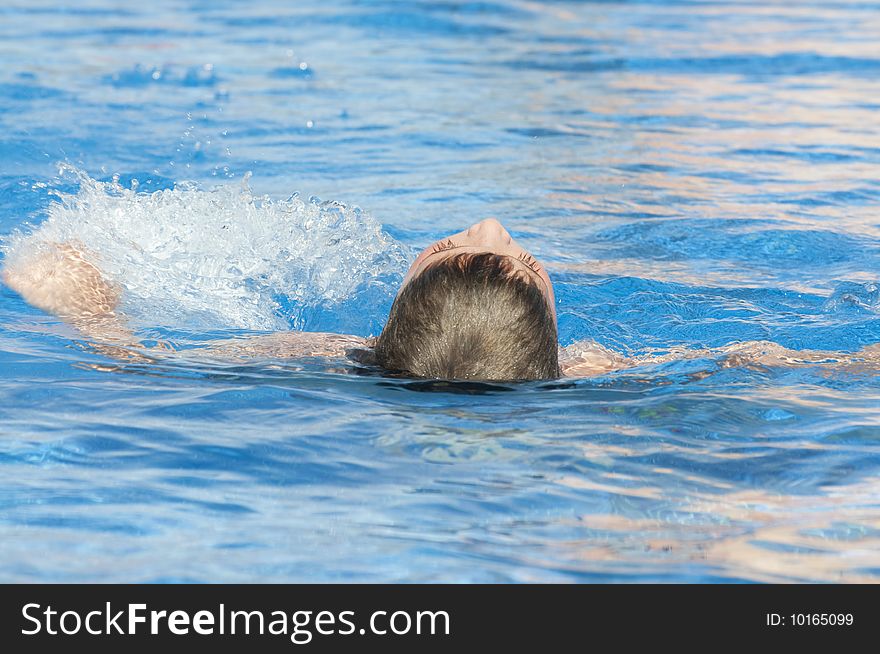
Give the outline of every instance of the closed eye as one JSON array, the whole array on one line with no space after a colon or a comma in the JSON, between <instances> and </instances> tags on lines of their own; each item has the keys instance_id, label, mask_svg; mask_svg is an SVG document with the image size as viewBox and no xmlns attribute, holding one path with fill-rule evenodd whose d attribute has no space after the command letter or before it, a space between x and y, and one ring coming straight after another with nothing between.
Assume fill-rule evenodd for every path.
<instances>
[{"instance_id":1,"label":"closed eye","mask_svg":"<svg viewBox=\"0 0 880 654\"><path fill-rule=\"evenodd\" d=\"M526 252L520 254L518 258L535 272L539 273L541 268L540 265L531 255Z\"/></svg>"},{"instance_id":2,"label":"closed eye","mask_svg":"<svg viewBox=\"0 0 880 654\"><path fill-rule=\"evenodd\" d=\"M447 239L446 241L442 241L437 243L432 246L432 253L436 253L456 247L451 239Z\"/></svg>"}]
</instances>

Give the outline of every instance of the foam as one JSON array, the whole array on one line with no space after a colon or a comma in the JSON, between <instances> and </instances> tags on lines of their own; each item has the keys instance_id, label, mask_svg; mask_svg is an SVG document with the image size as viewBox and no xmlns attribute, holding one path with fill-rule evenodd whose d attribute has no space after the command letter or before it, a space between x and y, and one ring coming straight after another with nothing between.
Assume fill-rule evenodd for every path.
<instances>
[{"instance_id":1,"label":"foam","mask_svg":"<svg viewBox=\"0 0 880 654\"><path fill-rule=\"evenodd\" d=\"M369 311L377 312L377 303L393 298L412 252L382 231L380 224L360 208L314 198L304 201L295 194L283 201L252 195L246 176L243 182L205 190L192 183L178 183L173 189L139 193L136 179L127 189L116 181L100 182L66 163L59 172L64 177L74 177L80 187L74 195L53 191L57 199L48 208L46 219L33 229L14 232L2 244L9 266L50 242L78 242L88 249L105 275L124 288L121 309L137 323L191 329L320 329L309 317L332 314L334 307L349 307L363 294ZM384 316L373 316L366 323L354 315L351 324L379 325Z\"/></svg>"}]
</instances>

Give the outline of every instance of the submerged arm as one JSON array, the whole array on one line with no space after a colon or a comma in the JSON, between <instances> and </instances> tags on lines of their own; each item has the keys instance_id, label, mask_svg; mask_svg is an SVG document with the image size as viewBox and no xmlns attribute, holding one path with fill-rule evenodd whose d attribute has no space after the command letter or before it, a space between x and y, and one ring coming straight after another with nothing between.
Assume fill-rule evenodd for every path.
<instances>
[{"instance_id":1,"label":"submerged arm","mask_svg":"<svg viewBox=\"0 0 880 654\"><path fill-rule=\"evenodd\" d=\"M21 295L28 303L63 319L83 334L98 352L118 359L152 361L157 356L169 354L170 347L164 344L154 347L145 347L126 324L118 309L122 289L107 278L93 262L94 257L80 244L65 243L43 245L6 263L2 273L3 282ZM221 341L214 345L186 351L188 356L196 355L223 359L264 358L342 357L351 349L366 349L372 344L366 339L346 335L290 331Z\"/></svg>"},{"instance_id":2,"label":"submerged arm","mask_svg":"<svg viewBox=\"0 0 880 654\"><path fill-rule=\"evenodd\" d=\"M353 351L368 351L374 339L366 339L352 335L325 333L288 331L221 341L196 351L190 350L186 353L196 352L200 355L214 358L227 359L278 358L301 358L312 357L343 358Z\"/></svg>"},{"instance_id":3,"label":"submerged arm","mask_svg":"<svg viewBox=\"0 0 880 654\"><path fill-rule=\"evenodd\" d=\"M584 340L559 349L559 365L563 377L585 377L596 376L633 366L632 360L625 357L590 340Z\"/></svg>"},{"instance_id":4,"label":"submerged arm","mask_svg":"<svg viewBox=\"0 0 880 654\"><path fill-rule=\"evenodd\" d=\"M625 357L591 341L581 341L560 350L560 367L565 377L587 377L647 365L654 365L692 359L709 358L719 359L721 367L728 368L739 367L746 368L791 367L803 365L828 364L836 370L852 372L880 372L880 344L869 346L855 353L814 350L792 350L768 341L751 341L734 344L715 349L699 349L673 348L661 355L650 354L637 357Z\"/></svg>"}]
</instances>

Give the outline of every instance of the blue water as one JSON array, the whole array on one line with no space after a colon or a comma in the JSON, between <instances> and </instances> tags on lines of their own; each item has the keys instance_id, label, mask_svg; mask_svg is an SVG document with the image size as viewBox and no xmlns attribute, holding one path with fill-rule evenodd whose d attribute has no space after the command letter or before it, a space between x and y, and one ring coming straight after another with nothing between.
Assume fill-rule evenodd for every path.
<instances>
[{"instance_id":1,"label":"blue water","mask_svg":"<svg viewBox=\"0 0 880 654\"><path fill-rule=\"evenodd\" d=\"M0 10L0 235L11 249L35 230L80 240L101 253L104 268L125 288L123 307L142 338L171 338L184 348L215 339L286 328L377 334L408 261L418 247L494 215L546 264L557 288L561 345L588 338L628 355L759 339L790 347L852 351L880 341L880 1L467 2L403 1L114 3L7 0ZM224 366L180 357L153 364L116 362L96 352L72 329L1 287L0 292L0 581L577 581L880 581L880 381L875 373L844 372L827 366L724 368L712 356L579 380L520 385L454 385L381 378L340 362L264 360Z\"/></svg>"}]
</instances>

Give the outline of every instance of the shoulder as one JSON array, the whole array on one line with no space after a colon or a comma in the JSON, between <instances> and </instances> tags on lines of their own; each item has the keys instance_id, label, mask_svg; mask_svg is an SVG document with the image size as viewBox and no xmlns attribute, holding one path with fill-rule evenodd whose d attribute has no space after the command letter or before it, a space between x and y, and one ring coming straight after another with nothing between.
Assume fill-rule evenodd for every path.
<instances>
[{"instance_id":1,"label":"shoulder","mask_svg":"<svg viewBox=\"0 0 880 654\"><path fill-rule=\"evenodd\" d=\"M289 331L248 337L223 341L206 349L205 353L211 356L221 358L304 358L313 357L342 358L348 356L349 352L355 350L366 350L372 347L372 340L351 335L314 332Z\"/></svg>"},{"instance_id":2,"label":"shoulder","mask_svg":"<svg viewBox=\"0 0 880 654\"><path fill-rule=\"evenodd\" d=\"M616 370L627 367L627 359L621 355L591 340L582 340L565 347L559 347L559 364L563 377L583 377L599 375Z\"/></svg>"}]
</instances>

